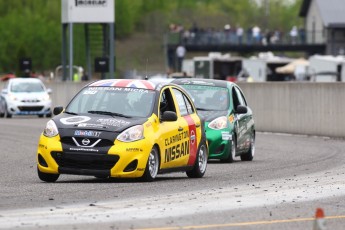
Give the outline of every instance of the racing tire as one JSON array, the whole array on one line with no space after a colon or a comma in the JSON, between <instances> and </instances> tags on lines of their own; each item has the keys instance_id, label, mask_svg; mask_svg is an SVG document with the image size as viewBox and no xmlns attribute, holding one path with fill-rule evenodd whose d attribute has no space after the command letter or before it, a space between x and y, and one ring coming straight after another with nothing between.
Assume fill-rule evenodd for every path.
<instances>
[{"instance_id":1,"label":"racing tire","mask_svg":"<svg viewBox=\"0 0 345 230\"><path fill-rule=\"evenodd\" d=\"M244 161L252 161L254 157L255 151L255 136L254 132L251 136L250 144L250 148L249 148L248 152L245 153L241 155L241 160Z\"/></svg>"},{"instance_id":2,"label":"racing tire","mask_svg":"<svg viewBox=\"0 0 345 230\"><path fill-rule=\"evenodd\" d=\"M8 111L7 105L5 105L4 117L8 118L12 118L12 113L11 115Z\"/></svg>"},{"instance_id":3,"label":"racing tire","mask_svg":"<svg viewBox=\"0 0 345 230\"><path fill-rule=\"evenodd\" d=\"M234 134L233 136L233 140L231 142L231 148L229 154L229 156L225 159L221 159L221 162L228 163L233 163L235 159L236 155L236 139Z\"/></svg>"},{"instance_id":4,"label":"racing tire","mask_svg":"<svg viewBox=\"0 0 345 230\"><path fill-rule=\"evenodd\" d=\"M160 161L158 152L157 147L154 146L151 150L148 158L146 166L145 171L141 179L146 182L152 182L156 177L158 173L160 164Z\"/></svg>"},{"instance_id":5,"label":"racing tire","mask_svg":"<svg viewBox=\"0 0 345 230\"><path fill-rule=\"evenodd\" d=\"M205 140L202 140L199 146L195 163L192 170L186 172L187 176L191 178L199 178L203 177L206 171L208 160L208 153L207 146Z\"/></svg>"},{"instance_id":6,"label":"racing tire","mask_svg":"<svg viewBox=\"0 0 345 230\"><path fill-rule=\"evenodd\" d=\"M44 173L39 170L37 166L37 171L39 179L43 180L41 181L50 182L54 182L59 178L60 174L54 174Z\"/></svg>"}]
</instances>

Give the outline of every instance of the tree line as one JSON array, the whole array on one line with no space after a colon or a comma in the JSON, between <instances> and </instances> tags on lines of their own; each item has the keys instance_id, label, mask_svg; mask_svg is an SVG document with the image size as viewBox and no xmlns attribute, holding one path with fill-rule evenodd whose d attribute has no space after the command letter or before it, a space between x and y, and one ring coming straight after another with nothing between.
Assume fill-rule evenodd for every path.
<instances>
[{"instance_id":1,"label":"tree line","mask_svg":"<svg viewBox=\"0 0 345 230\"><path fill-rule=\"evenodd\" d=\"M162 38L164 33L168 31L169 23L181 24L187 28L196 23L202 27L216 27L221 28L226 24L248 27L257 24L263 28L267 28L287 30L294 25L301 25L302 21L298 17L298 13L302 0L288 1L272 0L170 0L115 0L115 29L116 39L126 39L135 33L149 33L155 37ZM61 43L62 39L61 30L61 0L0 0L0 37L0 73L19 71L19 59L23 57L31 57L35 71L52 70L61 63ZM74 33L75 41L75 64L85 65L84 29L76 25Z\"/></svg>"}]
</instances>

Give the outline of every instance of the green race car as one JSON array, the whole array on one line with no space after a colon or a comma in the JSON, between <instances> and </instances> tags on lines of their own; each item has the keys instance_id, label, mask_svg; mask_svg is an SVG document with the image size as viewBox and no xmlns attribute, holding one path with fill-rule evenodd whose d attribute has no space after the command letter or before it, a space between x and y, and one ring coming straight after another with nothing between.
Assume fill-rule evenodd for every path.
<instances>
[{"instance_id":1,"label":"green race car","mask_svg":"<svg viewBox=\"0 0 345 230\"><path fill-rule=\"evenodd\" d=\"M232 82L212 79L176 79L171 82L182 86L191 96L197 109L199 115L205 122L206 135L209 147L209 159L219 159L224 162L233 162L236 156L240 156L242 161L249 161L253 160L255 149L255 126L252 111L248 106L244 95L239 86Z\"/></svg>"}]
</instances>

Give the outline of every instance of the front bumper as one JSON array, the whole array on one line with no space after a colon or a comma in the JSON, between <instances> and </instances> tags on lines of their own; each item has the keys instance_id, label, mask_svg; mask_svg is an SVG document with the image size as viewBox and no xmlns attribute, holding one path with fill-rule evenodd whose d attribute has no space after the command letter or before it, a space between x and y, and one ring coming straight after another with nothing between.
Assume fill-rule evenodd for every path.
<instances>
[{"instance_id":1,"label":"front bumper","mask_svg":"<svg viewBox=\"0 0 345 230\"><path fill-rule=\"evenodd\" d=\"M207 129L206 131L206 135L208 143L209 149L209 159L227 159L230 153L231 149L231 143L232 137L231 133L227 130L226 129L222 130L217 130Z\"/></svg>"},{"instance_id":2,"label":"front bumper","mask_svg":"<svg viewBox=\"0 0 345 230\"><path fill-rule=\"evenodd\" d=\"M51 114L51 101L47 101L43 102L42 101L40 102L15 102L17 103L11 102L7 102L7 109L9 114L16 115L42 115Z\"/></svg>"},{"instance_id":3,"label":"front bumper","mask_svg":"<svg viewBox=\"0 0 345 230\"><path fill-rule=\"evenodd\" d=\"M38 147L37 154L38 167L41 172L55 174L93 175L94 176L103 176L131 178L141 177L144 173L147 161L152 147L145 139L134 142L128 143L121 142L116 140L114 145L109 150L107 154L103 154L95 152L88 152L81 149L77 151L63 151L59 136L49 138L41 135Z\"/></svg>"}]
</instances>

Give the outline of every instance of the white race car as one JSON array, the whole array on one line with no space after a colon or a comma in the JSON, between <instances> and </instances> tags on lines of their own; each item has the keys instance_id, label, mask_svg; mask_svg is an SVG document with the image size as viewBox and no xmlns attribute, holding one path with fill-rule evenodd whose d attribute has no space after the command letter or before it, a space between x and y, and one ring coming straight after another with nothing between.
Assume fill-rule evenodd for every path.
<instances>
[{"instance_id":1,"label":"white race car","mask_svg":"<svg viewBox=\"0 0 345 230\"><path fill-rule=\"evenodd\" d=\"M36 78L12 78L7 81L4 87L1 92L0 97L0 117L5 117L10 118L14 115L37 115L40 117L46 116L50 118L52 114L51 109L51 100L50 96L51 90L46 88L42 81Z\"/></svg>"}]
</instances>

